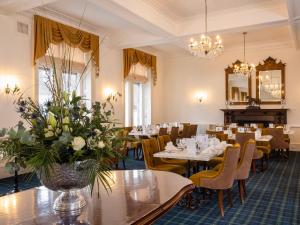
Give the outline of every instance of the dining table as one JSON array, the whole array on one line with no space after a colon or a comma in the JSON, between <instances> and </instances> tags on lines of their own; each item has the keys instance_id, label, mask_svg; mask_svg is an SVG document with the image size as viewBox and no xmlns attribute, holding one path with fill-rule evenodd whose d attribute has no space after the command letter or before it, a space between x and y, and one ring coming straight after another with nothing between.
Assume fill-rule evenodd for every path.
<instances>
[{"instance_id":1,"label":"dining table","mask_svg":"<svg viewBox=\"0 0 300 225\"><path fill-rule=\"evenodd\" d=\"M166 149L162 151L153 154L154 157L159 158L174 159L187 160L187 176L189 177L191 174L190 169L191 171L191 161L198 161L207 162L211 160L212 158L222 154L228 146L232 146L232 144L225 144L217 148L217 147L212 146L208 146L201 149L197 149L194 147L187 146L185 149L176 148L175 145L173 150Z\"/></svg>"},{"instance_id":2,"label":"dining table","mask_svg":"<svg viewBox=\"0 0 300 225\"><path fill-rule=\"evenodd\" d=\"M105 225L111 224L115 225L138 224L151 224L164 214L178 202L184 196L192 191L194 187L192 181L184 177L174 173L164 171L144 170L118 170L110 172L112 180L110 182L111 190L105 190L105 188L100 186L99 195L96 186L91 197L89 188L85 188L81 190L88 204L83 209L78 212L66 213L56 212L51 208L55 199L60 193L52 191L42 186L30 189L21 192L0 197L0 225L7 225L17 224L28 225L65 224L82 224Z\"/></svg>"},{"instance_id":3,"label":"dining table","mask_svg":"<svg viewBox=\"0 0 300 225\"><path fill-rule=\"evenodd\" d=\"M273 138L272 135L264 135L260 136L256 136L255 139L256 142L270 142L272 139ZM232 134L234 135L231 135L227 138L230 140L235 141L236 139L236 135Z\"/></svg>"}]
</instances>

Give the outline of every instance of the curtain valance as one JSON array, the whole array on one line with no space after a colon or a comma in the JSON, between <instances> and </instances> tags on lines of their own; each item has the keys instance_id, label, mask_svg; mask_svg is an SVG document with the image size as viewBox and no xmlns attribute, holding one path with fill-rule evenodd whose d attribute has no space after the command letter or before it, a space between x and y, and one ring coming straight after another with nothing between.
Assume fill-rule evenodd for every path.
<instances>
[{"instance_id":1,"label":"curtain valance","mask_svg":"<svg viewBox=\"0 0 300 225\"><path fill-rule=\"evenodd\" d=\"M34 44L34 65L36 60L45 55L49 47L50 43L54 44L58 44L64 42L69 45L73 47L79 48L82 52L87 52L91 51L92 59L96 67L97 72L99 69L99 36L77 29L67 25L62 24L52 20L36 15L34 17L34 33L35 37Z\"/></svg>"},{"instance_id":2,"label":"curtain valance","mask_svg":"<svg viewBox=\"0 0 300 225\"><path fill-rule=\"evenodd\" d=\"M123 50L124 66L124 78L127 78L128 74L129 75L132 65L139 63L144 66L145 66L151 70L154 84L156 83L157 77L156 60L156 56L146 53L145 52L130 48Z\"/></svg>"}]
</instances>

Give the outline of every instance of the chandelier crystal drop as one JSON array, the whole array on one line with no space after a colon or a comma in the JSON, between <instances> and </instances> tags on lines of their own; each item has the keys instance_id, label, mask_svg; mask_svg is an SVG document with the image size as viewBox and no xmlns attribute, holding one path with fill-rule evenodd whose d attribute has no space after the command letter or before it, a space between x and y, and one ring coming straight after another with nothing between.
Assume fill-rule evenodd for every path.
<instances>
[{"instance_id":1,"label":"chandelier crystal drop","mask_svg":"<svg viewBox=\"0 0 300 225\"><path fill-rule=\"evenodd\" d=\"M244 75L251 76L252 73L255 69L255 65L253 64L249 64L246 62L246 58L245 45L246 36L247 32L243 32L244 38L244 59L242 63L238 65L239 64L235 64L234 67L234 73L237 74L242 74Z\"/></svg>"},{"instance_id":2,"label":"chandelier crystal drop","mask_svg":"<svg viewBox=\"0 0 300 225\"><path fill-rule=\"evenodd\" d=\"M211 37L207 35L207 1L205 0L205 34L203 34L199 37L195 38L191 38L188 47L190 51L194 56L208 58L212 58L218 56L223 52L224 48L221 37L217 35L214 41Z\"/></svg>"}]
</instances>

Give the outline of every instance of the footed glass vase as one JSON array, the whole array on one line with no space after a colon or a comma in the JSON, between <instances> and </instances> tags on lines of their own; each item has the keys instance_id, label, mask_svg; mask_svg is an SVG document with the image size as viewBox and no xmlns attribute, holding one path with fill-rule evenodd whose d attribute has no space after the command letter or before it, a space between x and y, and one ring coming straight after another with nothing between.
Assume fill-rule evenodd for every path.
<instances>
[{"instance_id":1,"label":"footed glass vase","mask_svg":"<svg viewBox=\"0 0 300 225\"><path fill-rule=\"evenodd\" d=\"M84 188L90 184L90 180L88 178L87 171L91 162L87 160L68 164L54 164L47 175L46 175L45 171L41 171L38 175L41 182L45 187L53 191L57 191L62 192L56 199L54 202L53 209L60 212L71 212L78 211L86 205L86 201L80 192L80 189Z\"/></svg>"}]
</instances>

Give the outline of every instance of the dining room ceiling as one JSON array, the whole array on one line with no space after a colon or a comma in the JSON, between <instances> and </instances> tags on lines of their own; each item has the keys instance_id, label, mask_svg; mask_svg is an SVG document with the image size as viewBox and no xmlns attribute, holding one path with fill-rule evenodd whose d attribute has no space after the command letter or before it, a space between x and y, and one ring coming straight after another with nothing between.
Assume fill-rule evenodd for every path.
<instances>
[{"instance_id":1,"label":"dining room ceiling","mask_svg":"<svg viewBox=\"0 0 300 225\"><path fill-rule=\"evenodd\" d=\"M7 15L17 13L24 13L39 14L94 32L106 37L110 46L119 48L151 46L165 53L180 52L187 54L187 42L191 36L199 35L204 32L204 0L125 0L34 0L5 0L0 3L0 14ZM276 45L288 43L298 49L300 45L300 0L207 0L208 8L208 31L209 35L221 34L223 39L226 50L237 49L242 45L242 32L248 31L247 42L250 46L256 44Z\"/></svg>"}]
</instances>

